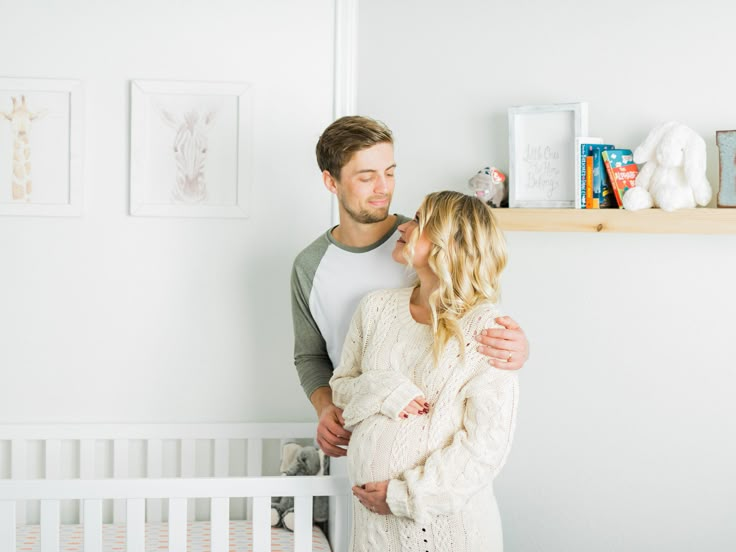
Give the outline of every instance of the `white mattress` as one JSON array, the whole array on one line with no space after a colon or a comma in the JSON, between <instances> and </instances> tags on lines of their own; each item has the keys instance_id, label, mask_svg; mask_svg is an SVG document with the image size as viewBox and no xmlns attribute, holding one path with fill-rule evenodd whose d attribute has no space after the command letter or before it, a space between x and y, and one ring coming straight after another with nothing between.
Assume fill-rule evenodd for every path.
<instances>
[{"instance_id":1,"label":"white mattress","mask_svg":"<svg viewBox=\"0 0 736 552\"><path fill-rule=\"evenodd\" d=\"M187 552L210 552L210 523L205 521L187 523ZM252 548L252 530L250 521L230 521L229 552L250 552ZM162 552L168 550L168 525L164 523L146 523L145 534L146 552ZM40 525L18 525L17 530L16 545L18 551L29 552L41 552ZM108 552L125 552L126 524L103 524L103 551ZM61 552L83 552L83 525L62 525L60 530ZM294 550L294 534L284 529L271 528L272 551L286 552ZM324 534L318 527L313 527L313 536L312 540L314 552L327 552L331 550Z\"/></svg>"}]
</instances>

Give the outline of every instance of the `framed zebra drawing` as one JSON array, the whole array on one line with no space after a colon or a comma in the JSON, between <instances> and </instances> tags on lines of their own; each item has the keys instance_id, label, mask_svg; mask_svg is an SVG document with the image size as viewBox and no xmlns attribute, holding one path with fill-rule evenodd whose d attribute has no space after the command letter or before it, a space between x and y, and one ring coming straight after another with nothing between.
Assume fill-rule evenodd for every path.
<instances>
[{"instance_id":1,"label":"framed zebra drawing","mask_svg":"<svg viewBox=\"0 0 736 552\"><path fill-rule=\"evenodd\" d=\"M134 80L131 87L131 180L130 211L132 215L198 217L247 217L252 167L252 85L248 83L191 82Z\"/></svg>"}]
</instances>

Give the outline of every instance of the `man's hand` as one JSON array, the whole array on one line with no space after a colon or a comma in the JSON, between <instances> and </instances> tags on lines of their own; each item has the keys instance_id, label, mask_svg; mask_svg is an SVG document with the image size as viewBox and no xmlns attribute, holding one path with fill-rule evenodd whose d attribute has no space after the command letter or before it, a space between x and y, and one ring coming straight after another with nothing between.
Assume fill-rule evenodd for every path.
<instances>
[{"instance_id":1,"label":"man's hand","mask_svg":"<svg viewBox=\"0 0 736 552\"><path fill-rule=\"evenodd\" d=\"M387 490L389 481L368 483L362 486L356 486L352 487L353 493L363 505L372 512L381 515L388 515L392 513L386 501L387 495Z\"/></svg>"},{"instance_id":2,"label":"man's hand","mask_svg":"<svg viewBox=\"0 0 736 552\"><path fill-rule=\"evenodd\" d=\"M491 365L499 369L514 370L521 368L529 357L529 347L527 339L522 329L514 320L507 316L496 318L495 321L504 328L485 329L475 337L480 344L477 350L488 357Z\"/></svg>"},{"instance_id":3,"label":"man's hand","mask_svg":"<svg viewBox=\"0 0 736 552\"><path fill-rule=\"evenodd\" d=\"M326 455L332 457L339 457L347 455L346 449L340 447L348 445L351 433L344 428L345 423L342 414L342 410L332 404L323 407L319 415L319 421L317 431L317 441L319 446Z\"/></svg>"}]
</instances>

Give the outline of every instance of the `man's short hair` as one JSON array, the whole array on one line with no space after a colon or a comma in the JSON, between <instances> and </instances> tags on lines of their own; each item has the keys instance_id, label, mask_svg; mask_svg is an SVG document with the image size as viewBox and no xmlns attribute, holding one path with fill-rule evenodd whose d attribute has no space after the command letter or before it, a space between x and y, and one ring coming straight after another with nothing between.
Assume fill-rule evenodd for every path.
<instances>
[{"instance_id":1,"label":"man's short hair","mask_svg":"<svg viewBox=\"0 0 736 552\"><path fill-rule=\"evenodd\" d=\"M393 144L393 138L390 129L382 122L363 116L346 116L338 119L326 128L320 137L316 147L317 162L321 171L328 171L334 179L339 180L341 170L349 161L355 152L369 148L380 143L388 143Z\"/></svg>"}]
</instances>

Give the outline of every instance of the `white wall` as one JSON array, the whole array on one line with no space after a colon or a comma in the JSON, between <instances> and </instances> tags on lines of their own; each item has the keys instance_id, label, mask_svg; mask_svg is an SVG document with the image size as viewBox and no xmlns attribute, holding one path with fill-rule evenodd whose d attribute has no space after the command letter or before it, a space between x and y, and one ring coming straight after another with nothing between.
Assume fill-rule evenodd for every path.
<instances>
[{"instance_id":1,"label":"white wall","mask_svg":"<svg viewBox=\"0 0 736 552\"><path fill-rule=\"evenodd\" d=\"M293 366L289 290L290 265L296 253L330 224L330 200L321 183L313 152L317 137L332 118L334 10L333 0L245 0L96 2L92 0L15 2L2 1L3 31L0 35L0 76L80 79L86 89L85 212L81 218L0 217L0 420L4 422L81 421L279 421L312 419L313 413L297 382ZM255 168L251 216L244 220L214 219L145 218L128 216L130 79L205 81L244 81L254 83Z\"/></svg>"},{"instance_id":2,"label":"white wall","mask_svg":"<svg viewBox=\"0 0 736 552\"><path fill-rule=\"evenodd\" d=\"M0 217L0 421L173 421L310 420L313 413L297 384L291 359L292 341L288 291L292 257L330 223L330 204L313 159L313 144L332 116L333 2L326 0L233 0L100 3L91 0L20 2L0 1L3 17L1 76L75 78L86 83L85 216L73 219ZM736 464L733 325L736 237L509 233L511 263L503 280L506 309L522 323L532 343L532 357L522 372L522 403L515 447L497 486L509 551L668 550L726 550L736 544L736 484L730 466ZM613 7L627 22L625 36L602 4L567 1L553 3L414 0L365 0L360 4L359 111L384 119L396 131L400 172L395 209L410 214L427 191L447 187L463 189L468 178L488 162L507 169L507 106L583 99L590 103L591 132L622 146L636 146L659 121L679 118L707 138L711 182L717 181L714 130L736 128L729 53L735 48L731 25L736 9L715 0L686 3L622 0ZM244 221L128 217L129 81L144 79L248 81L256 83L256 161L252 217ZM623 77L613 76L613 63L630 67Z\"/></svg>"},{"instance_id":3,"label":"white wall","mask_svg":"<svg viewBox=\"0 0 736 552\"><path fill-rule=\"evenodd\" d=\"M736 236L533 233L507 233L511 262L503 278L505 309L523 325L531 342L531 358L521 373L521 402L515 445L496 486L505 529L507 551L718 551L735 549L736 429L734 315L736 308ZM708 176L715 185L718 171L715 130L736 128L731 60L735 8L719 1L677 2L623 0L615 3L455 0L371 0L360 3L358 112L382 119L394 130L397 141L398 183L394 206L398 212L412 213L427 192L446 187L465 191L466 181L487 163L508 170L507 111L508 106L588 100L592 133L623 147L636 147L655 124L676 118L702 133L708 145Z\"/></svg>"}]
</instances>

